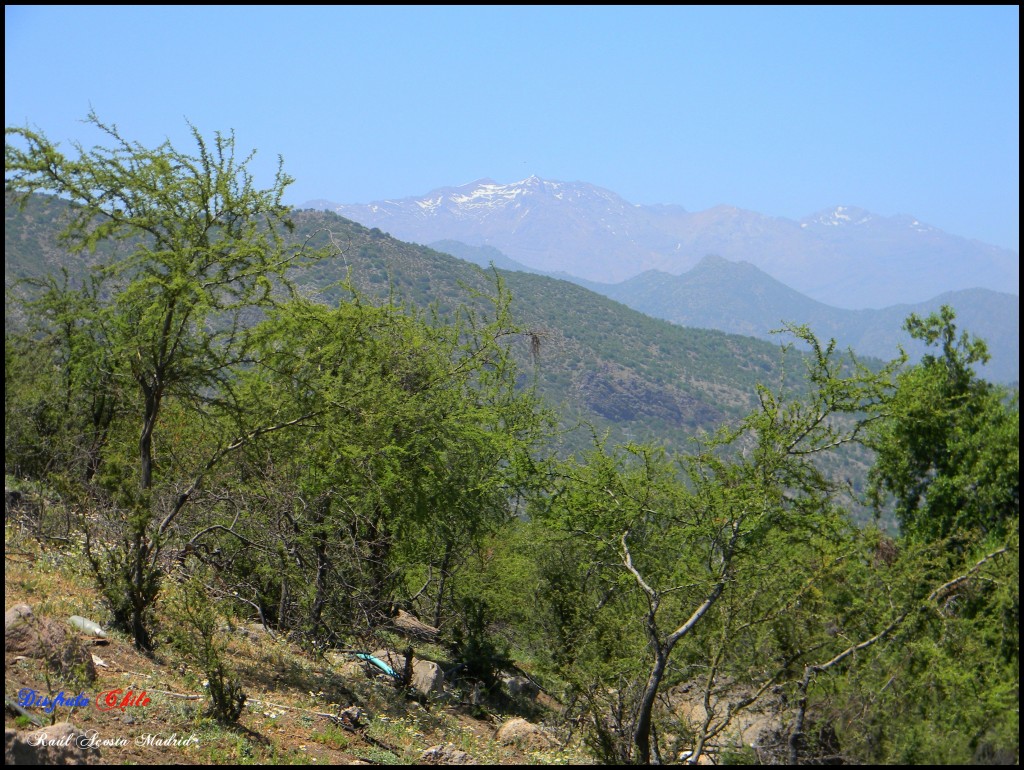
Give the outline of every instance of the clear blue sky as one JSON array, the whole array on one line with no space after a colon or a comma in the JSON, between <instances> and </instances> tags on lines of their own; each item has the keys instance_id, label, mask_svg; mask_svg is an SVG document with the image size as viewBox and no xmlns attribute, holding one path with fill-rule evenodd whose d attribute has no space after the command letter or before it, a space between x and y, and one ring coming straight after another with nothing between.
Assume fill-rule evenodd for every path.
<instances>
[{"instance_id":1,"label":"clear blue sky","mask_svg":"<svg viewBox=\"0 0 1024 770\"><path fill-rule=\"evenodd\" d=\"M278 153L296 182L289 193L292 204L318 198L350 203L413 195L487 176L506 183L529 176L598 184L636 203L677 203L695 212L722 203L793 219L839 204L860 206L882 215L909 214L949 232L1019 250L1019 7L651 8L84 7L5 7L5 124L37 127L54 140L92 145L100 138L80 123L90 108L143 144L188 143L187 118L206 134L234 128L241 148L258 148L257 182L268 186Z\"/></svg>"}]
</instances>

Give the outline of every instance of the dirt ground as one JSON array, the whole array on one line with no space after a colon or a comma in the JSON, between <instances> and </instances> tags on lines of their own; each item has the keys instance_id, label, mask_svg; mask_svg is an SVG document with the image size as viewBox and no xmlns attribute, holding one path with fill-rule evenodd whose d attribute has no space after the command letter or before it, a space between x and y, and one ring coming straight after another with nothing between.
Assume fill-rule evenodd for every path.
<instances>
[{"instance_id":1,"label":"dirt ground","mask_svg":"<svg viewBox=\"0 0 1024 770\"><path fill-rule=\"evenodd\" d=\"M152 658L137 652L126 636L111 631L104 640L88 633L77 635L96 665L96 680L88 683L80 672L61 675L36 657L5 652L5 692L9 701L28 703L28 689L43 699L64 692L67 699L84 694L87 706L27 707L31 719L10 708L5 709L5 726L23 733L66 720L86 734L105 764L420 764L430 761L490 764L573 764L590 762L578 747L561 747L556 730L546 731L551 740L501 743L494 736L503 721L525 714L499 710L486 703L470 705L466 695L453 690L422 702L396 689L389 678L369 672L364 664L343 655L313 659L292 643L263 633L230 631L227 661L241 682L248 699L237 725L222 725L205 715L209 700L203 673L189 667L169 645L161 645ZM107 614L82 564L72 556L8 534L5 551L5 611L21 602L30 605L36 617L64 621L73 614L102 622ZM543 708L532 702L527 714L535 722L543 722ZM444 749L424 757L424 752L439 745Z\"/></svg>"}]
</instances>

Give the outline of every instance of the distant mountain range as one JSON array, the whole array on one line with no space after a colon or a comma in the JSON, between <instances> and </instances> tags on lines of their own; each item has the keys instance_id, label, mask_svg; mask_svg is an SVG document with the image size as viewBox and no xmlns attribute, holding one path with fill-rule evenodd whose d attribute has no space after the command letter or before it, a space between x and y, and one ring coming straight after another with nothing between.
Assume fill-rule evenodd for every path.
<instances>
[{"instance_id":1,"label":"distant mountain range","mask_svg":"<svg viewBox=\"0 0 1024 770\"><path fill-rule=\"evenodd\" d=\"M784 368L778 344L716 330L681 326L651 317L578 284L528 272L495 249L448 242L443 249L464 259L424 246L409 244L324 211L295 212L295 231L285 236L314 249L330 240L342 253L296 272L300 293L331 304L352 299L345 280L367 296L431 307L443 317L479 292L492 292L495 273L482 271L470 263L502 265L498 273L514 298L510 311L532 335L515 339L511 350L518 359L523 383L533 383L559 414L561 452L566 453L589 448L593 437L607 435L612 442L636 441L657 443L671 449L688 449L690 438L736 420L757 405L757 384L800 390L803 366L791 356ZM646 285L649 302L673 302L697 316L733 301L730 313L749 335L761 324L756 315L741 313L755 302L727 299L728 294L763 297L767 323L776 328L782 319L809 324L821 335L833 310L797 294L751 266L709 258L682 277L649 273L616 286L601 285L601 291L642 294ZM27 207L5 206L5 282L8 294L4 326L10 331L24 324L17 298L30 289L20 281L66 270L72 283L80 282L98 260L115 256L106 249L131 249L132 243L106 244L96 253L69 254L57 236L69 204L58 199L36 195ZM826 460L828 472L851 479L860 491L871 459L862 448L850 447ZM881 316L863 326L862 339L893 333L903 320L903 309L891 308L891 330ZM659 298L660 291L677 292L678 300ZM475 309L482 314L494 309L484 300ZM872 316L867 312L849 314L858 320ZM779 313L777 302L792 312ZM882 362L868 358L871 367Z\"/></svg>"},{"instance_id":2,"label":"distant mountain range","mask_svg":"<svg viewBox=\"0 0 1024 770\"><path fill-rule=\"evenodd\" d=\"M1017 253L946 233L908 216L884 217L854 207L838 206L795 222L723 205L695 213L674 205L633 205L611 191L585 183L549 181L534 177L506 185L485 178L462 186L440 188L422 196L362 204L341 204L319 199L305 204L307 208L331 210L368 227L376 227L404 240L426 243L449 239L475 246L491 246L524 266L551 274L562 273L590 281L616 284L654 269L677 277L698 265L705 256L716 255L733 262L747 262L808 297L839 308L862 309L923 302L946 292L977 288L1006 292L1016 289L1020 277Z\"/></svg>"},{"instance_id":3,"label":"distant mountain range","mask_svg":"<svg viewBox=\"0 0 1024 770\"><path fill-rule=\"evenodd\" d=\"M682 326L712 329L779 342L779 336L770 333L786 322L808 325L822 339L835 338L841 346L854 349L858 354L887 360L897 356L900 345L916 360L926 348L901 330L902 321L911 313L926 315L946 304L956 309L959 328L984 338L993 360L978 370L992 381L1008 383L1019 381L1019 295L985 289L970 289L944 293L919 303L895 305L881 309L847 310L818 302L779 282L750 263L708 256L687 272L679 276L652 270L613 285L569 277L574 282L653 317L667 320ZM538 272L512 260L493 247L476 247L447 239L430 244L432 248L487 267L490 263L501 269Z\"/></svg>"},{"instance_id":4,"label":"distant mountain range","mask_svg":"<svg viewBox=\"0 0 1024 770\"><path fill-rule=\"evenodd\" d=\"M687 447L688 438L739 417L755 406L757 382L779 383L781 376L779 347L760 340L703 329L686 329L648 316L568 281L513 271L501 276L514 299L510 311L534 337L516 336L513 351L520 361L523 383L535 382L539 391L557 410L566 433L562 439L570 450L589 448L593 436L609 432L613 441L653 441L679 450ZM294 214L295 231L284 236L312 249L331 241L342 253L296 271L294 277L302 295L333 304L352 299L342 282L348 281L367 298L408 302L421 309L432 308L443 317L465 303L474 303L481 316L494 311L489 302L476 300L472 292L493 293L495 274L453 256L398 240L326 212L301 211ZM58 237L70 204L49 196L34 196L23 209L8 202L5 208L5 283L8 295L4 326L9 332L25 323L18 300L33 289L23 281L66 270L72 284L80 283L98 261L129 253L133 243L105 244L97 252L69 253ZM799 365L792 365L793 385L799 388ZM126 248L116 255L110 248Z\"/></svg>"}]
</instances>

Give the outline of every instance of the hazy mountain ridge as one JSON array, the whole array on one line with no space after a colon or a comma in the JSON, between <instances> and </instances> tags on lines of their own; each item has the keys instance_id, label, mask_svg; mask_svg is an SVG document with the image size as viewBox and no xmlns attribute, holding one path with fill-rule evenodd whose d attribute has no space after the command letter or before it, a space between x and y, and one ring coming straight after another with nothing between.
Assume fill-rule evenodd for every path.
<instances>
[{"instance_id":1,"label":"hazy mountain ridge","mask_svg":"<svg viewBox=\"0 0 1024 770\"><path fill-rule=\"evenodd\" d=\"M694 268L678 276L653 269L615 285L555 274L648 315L684 326L711 329L778 342L778 336L770 333L787 322L808 325L821 339L835 338L844 347L851 347L860 355L889 359L897 357L901 345L915 361L925 352L925 345L911 339L900 327L910 312L925 316L947 303L957 311L959 327L985 339L993 360L978 369L984 376L998 382L1009 383L1019 381L1019 296L980 288L948 292L919 303L895 305L879 309L846 310L818 302L781 283L748 262L731 262L715 255L703 258ZM432 243L431 247L486 267L491 264L503 269L538 273L489 246L475 247L451 240Z\"/></svg>"},{"instance_id":2,"label":"hazy mountain ridge","mask_svg":"<svg viewBox=\"0 0 1024 770\"><path fill-rule=\"evenodd\" d=\"M370 227L378 227L402 239L422 243L451 239L473 246L492 246L526 266L549 273L563 272L589 281L620 282L652 269L678 275L697 265L702 258L712 253L734 262L747 261L787 285L819 301L847 309L874 308L925 301L947 291L980 287L1000 291L1018 285L1019 269L1017 253L946 233L906 215L886 217L852 207L837 206L795 221L722 205L696 213L674 205L633 205L609 190L581 182L557 182L532 177L512 184L499 184L487 179L455 187L440 188L425 195L365 204L339 204L319 199L306 206L331 210Z\"/></svg>"},{"instance_id":3,"label":"hazy mountain ridge","mask_svg":"<svg viewBox=\"0 0 1024 770\"><path fill-rule=\"evenodd\" d=\"M807 324L820 338L835 338L843 347L851 347L860 354L886 359L897 356L901 345L914 360L924 353L925 345L912 339L900 327L908 314L928 315L947 303L957 311L959 327L985 339L993 360L980 370L985 377L1005 383L1019 380L1019 296L985 289L970 289L944 293L923 302L895 305L879 309L848 310L819 303L782 284L749 263L735 263L716 257L707 257L690 271L678 277L653 270L619 284L605 285L589 282L582 284L647 314L686 326L709 328L771 340L771 331L786 322Z\"/></svg>"},{"instance_id":4,"label":"hazy mountain ridge","mask_svg":"<svg viewBox=\"0 0 1024 770\"><path fill-rule=\"evenodd\" d=\"M443 252L485 268L492 266L502 270L525 272L543 275L549 275L543 271L531 268L508 257L493 246L471 246L455 240L441 240L426 245L437 251ZM556 277L565 278L564 273L561 277L556 274L550 274ZM581 281L576 281L581 285L586 285Z\"/></svg>"},{"instance_id":5,"label":"hazy mountain ridge","mask_svg":"<svg viewBox=\"0 0 1024 770\"><path fill-rule=\"evenodd\" d=\"M525 383L535 378L540 390L561 412L563 424L590 423L598 433L610 430L613 440L648 440L683 448L687 438L702 430L711 430L753 407L756 382L779 380L780 350L774 344L722 332L683 328L654 319L573 283L523 272L500 273L513 296L513 317L537 335L540 345L535 352L524 338L516 343ZM405 299L423 309L433 303L442 314L471 299L468 290L493 291L493 276L462 260L422 246L405 243L327 212L299 211L294 214L296 242L317 246L331 238L343 253L295 273L303 293L333 303L351 296L338 282L348 276L354 286L372 297ZM81 280L96 255L72 255L62 250L56 237L63 201L36 197L24 211L7 205L5 264L8 290L16 278L36 276L68 267L72 280ZM17 325L17 303L9 302L5 322ZM578 447L589 442L589 429L570 439Z\"/></svg>"}]
</instances>

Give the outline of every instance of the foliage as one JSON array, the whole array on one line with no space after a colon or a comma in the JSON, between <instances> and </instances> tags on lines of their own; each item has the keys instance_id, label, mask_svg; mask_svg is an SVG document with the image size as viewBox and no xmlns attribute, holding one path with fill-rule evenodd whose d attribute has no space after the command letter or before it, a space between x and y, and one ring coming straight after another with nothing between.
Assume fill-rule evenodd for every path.
<instances>
[{"instance_id":1,"label":"foliage","mask_svg":"<svg viewBox=\"0 0 1024 770\"><path fill-rule=\"evenodd\" d=\"M798 613L792 607L826 562L834 558L848 526L832 501L835 486L813 461L816 455L855 439L860 426L843 418L860 411L884 393L889 371L873 373L859 366L846 373L847 364L802 328L792 330L813 349L806 378L813 388L806 397L790 401L759 387L760 406L737 429L725 430L698 452L670 459L647 447L628 445L620 456L598 451L563 470L563 482L536 513L557 530L585 541L588 561L569 568L601 574L607 595L599 598L596 609L620 613L619 625L639 630L626 660L646 649L647 684L633 693L622 714L598 734L617 735L617 760L646 763L658 757L654 709L665 678L672 676L676 646L688 647L676 659L684 676L689 658L710 694L726 670L737 677L752 648L762 654L751 689L715 720L713 714L699 727L693 749L698 758L709 740L723 731L736 712L752 703L799 659L799 642L772 652L760 638L770 623L777 629ZM786 565L774 573L769 565ZM704 628L711 641L700 639Z\"/></svg>"},{"instance_id":2,"label":"foliage","mask_svg":"<svg viewBox=\"0 0 1024 770\"><path fill-rule=\"evenodd\" d=\"M79 288L50 281L27 308L34 319L57 339L53 349L65 368L67 381L87 380L86 394L105 393L104 378L133 383L138 390L123 410L135 418L139 436L136 472L123 475L118 493L126 508L127 550L91 560L108 597L126 591L130 618L118 608L114 616L131 631L139 648L152 647L146 617L159 583L158 558L166 532L191 495L179 491L162 512L157 493L203 471L195 465L156 467L153 442L161 432L162 407L171 399L195 411L231 408L230 370L245 359L253 310L273 305L274 281L285 286L285 271L295 256L284 247L275 225L287 222L281 196L290 179L279 170L273 188L257 190L246 167L253 156L236 160L234 135L216 134L211 145L193 126L196 155L181 152L167 142L151 150L126 138L91 112L88 119L114 143L112 148L75 146L78 158L67 157L45 136L29 129L7 128L5 145L6 189L24 201L39 190L54 193L74 202L61 235L71 250L94 249L99 243L130 239L133 247L127 256L99 266L96 279Z\"/></svg>"},{"instance_id":3,"label":"foliage","mask_svg":"<svg viewBox=\"0 0 1024 770\"><path fill-rule=\"evenodd\" d=\"M885 419L879 423L870 442L878 455L871 476L876 502L881 503L888 492L895 500L896 512L905 535L931 542L953 537L960 542L991 536L1001 538L1019 517L1019 413L1017 397L977 377L971 365L988 360L985 343L965 333L957 335L954 310L945 305L940 312L923 319L911 314L904 327L916 339L941 348L941 355L927 354L921 363L900 374L895 393L880 406Z\"/></svg>"},{"instance_id":4,"label":"foliage","mask_svg":"<svg viewBox=\"0 0 1024 770\"><path fill-rule=\"evenodd\" d=\"M253 331L254 367L240 377L235 392L253 413L293 429L257 437L238 456L246 481L236 488L235 496L248 498L247 512L265 511L263 519L237 518L233 527L207 531L201 540L208 549L216 542L235 576L251 585L256 574L264 584L250 594L264 613L286 627L301 627L309 639L333 639L340 631L366 630L390 619L396 605L416 601L438 624L450 606L453 581L470 548L505 524L514 512L514 501L534 465L533 453L544 419L529 391L516 390L516 376L505 339L519 334L507 318L507 295L499 285L493 300L494 319L485 321L472 312L449 323L430 323L398 305L367 305L357 296L333 309L301 299L281 307ZM253 563L254 547L271 556L273 566ZM407 576L427 577L415 588Z\"/></svg>"},{"instance_id":5,"label":"foliage","mask_svg":"<svg viewBox=\"0 0 1024 770\"><path fill-rule=\"evenodd\" d=\"M490 630L490 622L493 612L482 599L465 598L458 612L459 621L452 631L452 639L450 647L453 658L462 666L459 673L460 678L466 678L478 682L489 691L493 691L497 688L500 671L509 667L512 663L507 645L502 643Z\"/></svg>"},{"instance_id":6,"label":"foliage","mask_svg":"<svg viewBox=\"0 0 1024 770\"><path fill-rule=\"evenodd\" d=\"M226 663L226 643L221 634L222 620L211 598L208 582L210 575L199 569L166 596L165 611L171 625L169 631L173 643L192 665L196 666L206 677L204 684L210 696L209 713L219 722L236 723L241 715L247 698L241 684Z\"/></svg>"},{"instance_id":7,"label":"foliage","mask_svg":"<svg viewBox=\"0 0 1024 770\"><path fill-rule=\"evenodd\" d=\"M111 434L115 419L125 408L125 396L99 315L101 282L98 278L73 289L66 269L59 280L53 275L31 280L35 297L23 305L29 314L29 326L20 333L5 336L5 448L8 466L19 476L40 479L57 472L81 481L90 481L99 469L102 454Z\"/></svg>"},{"instance_id":8,"label":"foliage","mask_svg":"<svg viewBox=\"0 0 1024 770\"><path fill-rule=\"evenodd\" d=\"M870 726L875 739L862 750L875 761L956 763L1002 761L1018 755L1019 630L1019 397L979 378L972 367L988 359L985 344L967 333L958 333L953 308L946 307L926 318L910 315L904 329L938 351L900 373L893 393L876 407L878 418L868 438L878 457L870 477L876 506L891 497L903 530L900 557L913 570L907 582L926 575L944 587L899 635L902 645L885 648L876 665L848 677L844 694L851 707L884 686L892 695L872 703Z\"/></svg>"}]
</instances>

